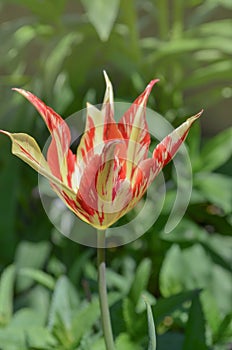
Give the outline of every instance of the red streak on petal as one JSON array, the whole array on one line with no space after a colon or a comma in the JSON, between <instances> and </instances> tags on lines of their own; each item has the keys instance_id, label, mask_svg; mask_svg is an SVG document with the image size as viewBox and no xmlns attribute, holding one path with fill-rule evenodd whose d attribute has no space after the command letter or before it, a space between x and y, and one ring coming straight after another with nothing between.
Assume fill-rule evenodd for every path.
<instances>
[{"instance_id":1,"label":"red streak on petal","mask_svg":"<svg viewBox=\"0 0 232 350\"><path fill-rule=\"evenodd\" d=\"M74 171L75 167L76 157L76 155L72 153L73 152L69 149L68 151L67 160L68 173L67 178L68 185L71 189L72 187L72 175Z\"/></svg>"},{"instance_id":2,"label":"red streak on petal","mask_svg":"<svg viewBox=\"0 0 232 350\"><path fill-rule=\"evenodd\" d=\"M95 135L95 127L94 122L92 118L88 116L88 120L89 128L88 128L85 140L86 151L88 152L89 150L93 148L93 142Z\"/></svg>"},{"instance_id":3,"label":"red streak on petal","mask_svg":"<svg viewBox=\"0 0 232 350\"><path fill-rule=\"evenodd\" d=\"M97 214L100 225L102 225L104 221L104 211L102 210L101 214L98 210L97 213Z\"/></svg>"},{"instance_id":4,"label":"red streak on petal","mask_svg":"<svg viewBox=\"0 0 232 350\"><path fill-rule=\"evenodd\" d=\"M91 216L93 215L93 212L89 210L90 208L85 207L85 203L83 203L81 202L81 198L78 198L78 202L81 207L81 211L80 208L78 206L76 201L71 198L63 191L61 193L64 199L68 205L72 208L74 212L79 213L84 217L90 222L91 222L90 217Z\"/></svg>"},{"instance_id":5,"label":"red streak on petal","mask_svg":"<svg viewBox=\"0 0 232 350\"><path fill-rule=\"evenodd\" d=\"M60 169L60 167L58 157L57 148L56 143L54 138L52 138L52 140L47 152L47 161L53 175L57 177L58 179L62 180Z\"/></svg>"},{"instance_id":6,"label":"red streak on petal","mask_svg":"<svg viewBox=\"0 0 232 350\"><path fill-rule=\"evenodd\" d=\"M27 151L27 150L20 145L19 146L20 148L23 153L25 153L28 158L32 160L38 164L40 163Z\"/></svg>"},{"instance_id":7,"label":"red streak on petal","mask_svg":"<svg viewBox=\"0 0 232 350\"><path fill-rule=\"evenodd\" d=\"M95 214L95 210L87 204L85 200L84 200L80 194L77 195L77 200L80 205L82 210L81 209L81 214L85 216L90 221L91 221L90 218L92 216Z\"/></svg>"}]
</instances>

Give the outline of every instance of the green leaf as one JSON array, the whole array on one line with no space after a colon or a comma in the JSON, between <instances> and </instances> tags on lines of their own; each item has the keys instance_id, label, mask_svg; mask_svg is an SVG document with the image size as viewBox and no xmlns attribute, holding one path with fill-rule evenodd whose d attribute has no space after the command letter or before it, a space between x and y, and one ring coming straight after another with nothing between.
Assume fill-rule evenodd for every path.
<instances>
[{"instance_id":1,"label":"green leaf","mask_svg":"<svg viewBox=\"0 0 232 350\"><path fill-rule=\"evenodd\" d=\"M216 35L227 36L231 38L232 36L232 34L230 30L231 26L231 19L224 19L220 20L217 20L204 23L199 26L192 28L189 31L188 29L188 33L192 33L194 35L199 32L202 35L210 35L208 36Z\"/></svg>"},{"instance_id":2,"label":"green leaf","mask_svg":"<svg viewBox=\"0 0 232 350\"><path fill-rule=\"evenodd\" d=\"M162 232L160 235L161 239L168 242L183 243L193 243L208 239L208 235L206 231L201 227L194 223L194 222L187 219L183 218L176 228L174 228L173 231L168 234Z\"/></svg>"},{"instance_id":3,"label":"green leaf","mask_svg":"<svg viewBox=\"0 0 232 350\"><path fill-rule=\"evenodd\" d=\"M127 331L133 339L139 339L146 330L145 323L146 325L146 317L145 313L138 314L135 310L135 305L130 298L126 298L124 299L123 300L123 317L126 325Z\"/></svg>"},{"instance_id":4,"label":"green leaf","mask_svg":"<svg viewBox=\"0 0 232 350\"><path fill-rule=\"evenodd\" d=\"M216 264L212 266L212 277L210 283L208 287L210 290L215 299L222 316L228 314L228 310L231 310L232 290L232 285L231 272L226 270L220 266Z\"/></svg>"},{"instance_id":5,"label":"green leaf","mask_svg":"<svg viewBox=\"0 0 232 350\"><path fill-rule=\"evenodd\" d=\"M199 289L197 290L189 291L170 296L171 297L165 298L159 298L157 302L153 308L153 312L156 316L156 322L157 324L163 320L165 316L169 316L170 315L176 310L182 307L183 304L187 301L188 301L192 300L195 296L199 294L200 290Z\"/></svg>"},{"instance_id":6,"label":"green leaf","mask_svg":"<svg viewBox=\"0 0 232 350\"><path fill-rule=\"evenodd\" d=\"M102 41L107 41L110 35L113 26L116 19L119 8L120 2L119 0L110 0L112 1L104 0L93 1L91 0L82 0L82 3L87 13L89 20L92 24L96 30L99 36Z\"/></svg>"},{"instance_id":7,"label":"green leaf","mask_svg":"<svg viewBox=\"0 0 232 350\"><path fill-rule=\"evenodd\" d=\"M30 327L41 327L43 324L43 320L39 314L34 310L29 308L23 308L21 309L15 313L9 326L9 328L16 329L16 328L19 329L25 330L29 328Z\"/></svg>"},{"instance_id":8,"label":"green leaf","mask_svg":"<svg viewBox=\"0 0 232 350\"><path fill-rule=\"evenodd\" d=\"M19 172L20 168L18 163L15 159L1 155L1 161L0 184L0 191L2 200L0 202L0 211L1 233L0 238L1 254L1 258L5 263L11 261L12 261L14 249L15 249L15 232L16 212L16 208L17 202L16 197L18 192L19 180ZM0 145L1 149L7 146L5 143L1 142ZM6 147L5 152L10 152ZM0 127L3 128L2 122ZM11 195L9 191L13 191Z\"/></svg>"},{"instance_id":9,"label":"green leaf","mask_svg":"<svg viewBox=\"0 0 232 350\"><path fill-rule=\"evenodd\" d=\"M53 277L46 273L40 270L31 268L22 268L21 270L20 268L19 275L20 275L28 277L39 283L49 289L53 290L55 286L55 281Z\"/></svg>"},{"instance_id":10,"label":"green leaf","mask_svg":"<svg viewBox=\"0 0 232 350\"><path fill-rule=\"evenodd\" d=\"M61 14L64 7L66 1L64 0L56 0L55 4L53 0L46 0L46 6L42 6L41 1L39 0L11 0L15 3L24 6L33 13L38 16L43 20L49 21L53 21L57 20L60 15Z\"/></svg>"},{"instance_id":11,"label":"green leaf","mask_svg":"<svg viewBox=\"0 0 232 350\"><path fill-rule=\"evenodd\" d=\"M147 299L146 300L150 305L154 305L156 303L156 299L153 294L152 294L146 290L144 290L142 294L142 298L140 298L136 307L136 311L139 313L141 313L145 311L146 309L146 304L145 304L143 299Z\"/></svg>"},{"instance_id":12,"label":"green leaf","mask_svg":"<svg viewBox=\"0 0 232 350\"><path fill-rule=\"evenodd\" d=\"M49 307L50 307L51 295L50 290L40 285L36 285L27 293L20 299L23 305L28 305L29 308L33 310L37 313L37 318L41 319L41 323L42 325L47 324Z\"/></svg>"},{"instance_id":13,"label":"green leaf","mask_svg":"<svg viewBox=\"0 0 232 350\"><path fill-rule=\"evenodd\" d=\"M217 7L222 6L228 9L232 9L232 5L230 0L209 0L205 3L208 3L208 7L209 6Z\"/></svg>"},{"instance_id":14,"label":"green leaf","mask_svg":"<svg viewBox=\"0 0 232 350\"><path fill-rule=\"evenodd\" d=\"M161 268L160 275L160 288L162 295L167 297L173 294L181 293L182 289L182 275L186 272L186 268L184 264L184 261L182 256L181 251L178 245L174 244L167 252Z\"/></svg>"},{"instance_id":15,"label":"green leaf","mask_svg":"<svg viewBox=\"0 0 232 350\"><path fill-rule=\"evenodd\" d=\"M30 348L38 350L57 349L58 349L58 345L56 340L47 329L40 327L35 327L25 331L27 343Z\"/></svg>"},{"instance_id":16,"label":"green leaf","mask_svg":"<svg viewBox=\"0 0 232 350\"><path fill-rule=\"evenodd\" d=\"M151 307L149 303L145 300L146 305L147 309L148 328L149 337L149 341L148 350L156 350L156 333L154 321Z\"/></svg>"},{"instance_id":17,"label":"green leaf","mask_svg":"<svg viewBox=\"0 0 232 350\"><path fill-rule=\"evenodd\" d=\"M0 338L1 350L27 350L24 333L20 330L16 328L17 329L10 329L7 327L8 328L0 329Z\"/></svg>"},{"instance_id":18,"label":"green leaf","mask_svg":"<svg viewBox=\"0 0 232 350\"><path fill-rule=\"evenodd\" d=\"M37 311L27 308L21 309L15 313L10 324L4 329L6 338L0 331L0 344L7 346L2 349L5 350L16 349L14 350L28 349L26 345L37 349L46 350L50 349L50 346L55 346L57 349L57 344L55 340L48 330L42 327L43 325L43 321ZM9 338L7 343L7 337Z\"/></svg>"},{"instance_id":19,"label":"green leaf","mask_svg":"<svg viewBox=\"0 0 232 350\"><path fill-rule=\"evenodd\" d=\"M15 261L17 269L19 270L23 268L28 268L41 269L45 263L50 251L50 243L45 241L36 243L23 241L18 244L15 256ZM20 276L20 278L17 278L16 285L18 291L22 291L27 288L28 288L33 284L33 280L30 278L25 276L25 277Z\"/></svg>"},{"instance_id":20,"label":"green leaf","mask_svg":"<svg viewBox=\"0 0 232 350\"><path fill-rule=\"evenodd\" d=\"M219 308L215 299L215 298L209 290L203 290L201 294L201 301L206 321L211 330L213 335L216 334L221 322L221 317L220 313Z\"/></svg>"},{"instance_id":21,"label":"green leaf","mask_svg":"<svg viewBox=\"0 0 232 350\"><path fill-rule=\"evenodd\" d=\"M90 303L83 303L79 309L73 316L72 323L72 327L71 327L74 340L75 344L78 345L81 339L84 335L85 333L90 331L93 326L97 321L100 317L100 310L99 301L98 297L93 297ZM117 301L119 297L119 293L110 293L112 294L108 294L108 298L109 306L110 306Z\"/></svg>"},{"instance_id":22,"label":"green leaf","mask_svg":"<svg viewBox=\"0 0 232 350\"><path fill-rule=\"evenodd\" d=\"M141 347L137 344L136 344L130 339L129 335L125 333L121 333L116 339L115 343L116 347L116 350L141 350Z\"/></svg>"},{"instance_id":23,"label":"green leaf","mask_svg":"<svg viewBox=\"0 0 232 350\"><path fill-rule=\"evenodd\" d=\"M86 303L82 308L82 309L78 310L73 317L72 322L72 332L74 336L74 340L76 345L78 345L85 332L88 332L100 317L100 309L99 302L98 298L93 298L90 303Z\"/></svg>"},{"instance_id":24,"label":"green leaf","mask_svg":"<svg viewBox=\"0 0 232 350\"><path fill-rule=\"evenodd\" d=\"M198 87L201 85L206 85L206 84L216 80L216 79L219 80L232 78L232 64L230 60L226 61L225 59L225 61L214 63L209 64L207 67L201 68L196 69L189 79L187 78L181 83L181 87L182 89ZM206 50L201 52L201 56L199 55L200 57L204 57L203 54L207 57L211 54L211 50Z\"/></svg>"},{"instance_id":25,"label":"green leaf","mask_svg":"<svg viewBox=\"0 0 232 350\"><path fill-rule=\"evenodd\" d=\"M212 268L213 265L212 261L200 244L196 244L191 247L186 249L181 250L178 245L174 245L169 249L167 253L160 272L160 290L164 296L169 296L187 289L188 290L207 287L211 283L213 273Z\"/></svg>"},{"instance_id":26,"label":"green leaf","mask_svg":"<svg viewBox=\"0 0 232 350\"><path fill-rule=\"evenodd\" d=\"M204 240L202 240L202 244L209 252L214 262L224 268L231 272L232 272L232 241L230 236L224 236L215 233L215 234L210 236L210 240L208 234L207 237L206 235Z\"/></svg>"},{"instance_id":27,"label":"green leaf","mask_svg":"<svg viewBox=\"0 0 232 350\"><path fill-rule=\"evenodd\" d=\"M199 52L202 50L217 50L222 53L231 54L232 50L231 40L229 38L218 36L219 37L191 38L183 38L170 41L161 44L157 47L157 43L155 43L157 50L152 52L147 58L148 63L155 63L162 62L162 66L168 65L171 59L177 59L183 55L186 57L192 52ZM182 84L185 84L184 80ZM226 62L228 63L230 67L230 63Z\"/></svg>"},{"instance_id":28,"label":"green leaf","mask_svg":"<svg viewBox=\"0 0 232 350\"><path fill-rule=\"evenodd\" d=\"M200 300L198 295L196 295L193 299L189 314L189 318L186 329L186 334L183 347L183 350L205 350L209 348L206 346L205 331L205 321Z\"/></svg>"},{"instance_id":29,"label":"green leaf","mask_svg":"<svg viewBox=\"0 0 232 350\"><path fill-rule=\"evenodd\" d=\"M226 314L222 321L220 325L214 338L216 342L222 341L226 340L227 336L230 338L232 337L232 313Z\"/></svg>"},{"instance_id":30,"label":"green leaf","mask_svg":"<svg viewBox=\"0 0 232 350\"><path fill-rule=\"evenodd\" d=\"M129 298L131 298L135 306L138 302L142 292L146 290L149 279L151 272L151 260L147 258L146 258L141 261L141 262L137 268L131 288L129 294Z\"/></svg>"},{"instance_id":31,"label":"green leaf","mask_svg":"<svg viewBox=\"0 0 232 350\"><path fill-rule=\"evenodd\" d=\"M78 307L79 303L79 298L74 287L66 276L61 276L58 280L55 287L51 302L49 314L48 328L51 330L57 325L60 325L66 329L71 329L72 321L72 315L74 310Z\"/></svg>"},{"instance_id":32,"label":"green leaf","mask_svg":"<svg viewBox=\"0 0 232 350\"><path fill-rule=\"evenodd\" d=\"M117 273L111 269L108 268L106 272L107 282L107 284L109 288L113 288L118 290L125 294L127 294L130 287L130 282L126 277L121 275L122 274Z\"/></svg>"},{"instance_id":33,"label":"green leaf","mask_svg":"<svg viewBox=\"0 0 232 350\"><path fill-rule=\"evenodd\" d=\"M98 339L97 338L97 342L96 340L95 342L91 344L91 350L100 350L104 349L105 345L104 339L102 338ZM83 350L88 350L90 349L89 345L88 347L84 347Z\"/></svg>"},{"instance_id":34,"label":"green leaf","mask_svg":"<svg viewBox=\"0 0 232 350\"><path fill-rule=\"evenodd\" d=\"M194 184L199 191L203 194L206 200L213 204L222 209L225 214L229 214L232 210L232 182L229 176L213 173L201 173L196 176L194 180Z\"/></svg>"},{"instance_id":35,"label":"green leaf","mask_svg":"<svg viewBox=\"0 0 232 350\"><path fill-rule=\"evenodd\" d=\"M60 76L60 80L63 77L59 75L63 69L65 59L69 56L73 45L78 43L82 41L82 36L77 33L70 32L59 40L57 40L57 46L53 47L51 52L49 56L45 57L44 70L44 82L48 96L50 95L52 90L53 90L56 79ZM57 83L55 87L57 89Z\"/></svg>"},{"instance_id":36,"label":"green leaf","mask_svg":"<svg viewBox=\"0 0 232 350\"><path fill-rule=\"evenodd\" d=\"M0 283L0 325L5 325L9 323L11 319L13 310L13 293L14 289L15 273L15 267L14 265L10 265L3 271L1 276Z\"/></svg>"},{"instance_id":37,"label":"green leaf","mask_svg":"<svg viewBox=\"0 0 232 350\"><path fill-rule=\"evenodd\" d=\"M183 334L175 332L167 332L167 333L160 335L157 338L158 349L161 350L178 350L182 349L183 345Z\"/></svg>"},{"instance_id":38,"label":"green leaf","mask_svg":"<svg viewBox=\"0 0 232 350\"><path fill-rule=\"evenodd\" d=\"M209 171L214 170L218 168L226 162L232 155L232 128L230 128L224 131L223 131L212 139L206 143L202 150L201 157L201 171Z\"/></svg>"}]
</instances>

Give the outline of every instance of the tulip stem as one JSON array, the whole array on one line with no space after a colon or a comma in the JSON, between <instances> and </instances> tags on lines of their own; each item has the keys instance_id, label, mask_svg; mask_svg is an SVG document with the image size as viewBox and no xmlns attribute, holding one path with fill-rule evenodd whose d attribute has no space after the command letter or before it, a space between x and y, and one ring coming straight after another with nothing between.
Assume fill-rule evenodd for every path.
<instances>
[{"instance_id":1,"label":"tulip stem","mask_svg":"<svg viewBox=\"0 0 232 350\"><path fill-rule=\"evenodd\" d=\"M98 246L97 250L98 262L98 283L99 299L101 312L101 316L102 326L104 337L106 348L106 350L115 350L111 324L110 315L107 296L106 277L106 273L105 250L105 231L99 229L97 233L98 235Z\"/></svg>"}]
</instances>

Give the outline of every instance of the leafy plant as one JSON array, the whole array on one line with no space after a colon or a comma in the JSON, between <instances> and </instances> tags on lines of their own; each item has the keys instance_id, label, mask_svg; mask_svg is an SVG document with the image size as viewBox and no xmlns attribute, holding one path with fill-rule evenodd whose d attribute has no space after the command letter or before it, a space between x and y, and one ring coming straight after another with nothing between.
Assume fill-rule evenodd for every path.
<instances>
[{"instance_id":1,"label":"leafy plant","mask_svg":"<svg viewBox=\"0 0 232 350\"><path fill-rule=\"evenodd\" d=\"M110 269L107 276L113 325L117 350L132 349L151 349L155 346L153 316L157 335L157 350L204 349L229 350L232 342L232 318L231 314L232 286L231 282L232 256L231 224L232 200L231 178L232 129L228 127L231 93L231 16L232 6L229 0L194 0L169 2L165 0L125 1L74 1L2 0L0 7L3 20L0 27L1 110L0 117L1 129L31 133L43 145L48 136L40 119L36 118L33 109L10 91L10 87L21 86L38 95L65 117L84 107L86 101L97 103L102 99L103 85L99 72L106 68L115 84L119 100L132 101L152 77L160 78L160 83L150 100L150 107L159 111L176 126L184 116L204 107L203 132L195 125L187 142L193 173L193 188L190 204L182 221L170 234L164 233L164 227L175 197L175 172L171 164L166 170L167 188L165 204L158 220L146 235L126 247L108 250ZM0 350L44 349L101 350L104 345L99 323L99 308L96 299L96 271L94 267L95 251L75 244L59 234L46 219L37 191L37 180L32 171L21 167L21 163L6 156L8 146L5 139L0 139L0 262L1 266L0 295ZM213 126L224 130L208 140Z\"/></svg>"}]
</instances>

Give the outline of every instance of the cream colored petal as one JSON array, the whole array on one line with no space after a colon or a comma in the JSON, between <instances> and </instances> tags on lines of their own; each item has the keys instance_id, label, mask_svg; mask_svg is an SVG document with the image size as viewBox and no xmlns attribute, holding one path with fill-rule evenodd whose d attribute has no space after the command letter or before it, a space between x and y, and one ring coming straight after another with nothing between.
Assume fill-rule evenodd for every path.
<instances>
[{"instance_id":1,"label":"cream colored petal","mask_svg":"<svg viewBox=\"0 0 232 350\"><path fill-rule=\"evenodd\" d=\"M44 176L50 181L55 184L61 189L69 193L73 193L70 189L51 173L50 169L47 162L44 157L36 141L30 136L24 133L11 133L0 129L0 132L6 135L11 138L12 144L12 153L21 159L39 173Z\"/></svg>"}]
</instances>

